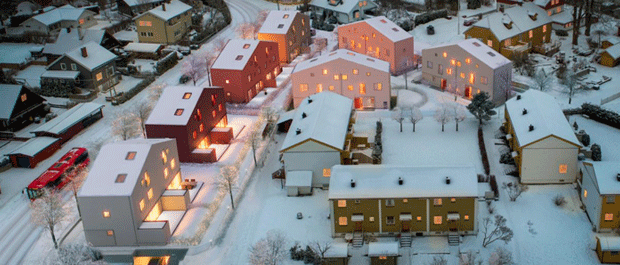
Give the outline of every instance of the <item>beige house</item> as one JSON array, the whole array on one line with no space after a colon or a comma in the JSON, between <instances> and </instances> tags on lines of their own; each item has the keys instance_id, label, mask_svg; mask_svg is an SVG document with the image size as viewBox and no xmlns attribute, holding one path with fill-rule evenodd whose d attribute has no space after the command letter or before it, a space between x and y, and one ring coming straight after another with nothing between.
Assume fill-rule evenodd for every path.
<instances>
[{"instance_id":1,"label":"beige house","mask_svg":"<svg viewBox=\"0 0 620 265\"><path fill-rule=\"evenodd\" d=\"M476 94L483 92L488 93L492 101L497 105L502 104L506 99L508 90L512 84L512 62L477 39L469 39L453 44L442 45L422 50L423 66L423 79L432 85L439 88L443 91L448 91L464 97L470 100Z\"/></svg>"},{"instance_id":2,"label":"beige house","mask_svg":"<svg viewBox=\"0 0 620 265\"><path fill-rule=\"evenodd\" d=\"M381 236L408 235L444 235L453 233L464 234L474 234L477 230L477 206L478 186L475 169L471 166L410 166L388 165L355 165L347 166L337 165L331 168L330 186L328 196L332 218L331 227L333 237L342 237L348 234Z\"/></svg>"},{"instance_id":3,"label":"beige house","mask_svg":"<svg viewBox=\"0 0 620 265\"><path fill-rule=\"evenodd\" d=\"M302 13L295 11L270 11L270 12L258 32L258 39L261 40L270 41L278 43L279 57L281 63L289 63L295 59L300 54L308 51L311 42L310 21L308 16Z\"/></svg>"},{"instance_id":4,"label":"beige house","mask_svg":"<svg viewBox=\"0 0 620 265\"><path fill-rule=\"evenodd\" d=\"M344 96L353 99L354 103L353 107L357 109L374 109L378 108L389 109L390 95L391 86L390 82L389 63L378 59L344 49L338 50L318 57L310 60L303 61L297 64L291 75L294 107L298 107L305 97L324 91L330 91Z\"/></svg>"},{"instance_id":5,"label":"beige house","mask_svg":"<svg viewBox=\"0 0 620 265\"><path fill-rule=\"evenodd\" d=\"M94 19L95 13L84 8L76 8L68 4L32 17L21 23L20 26L26 32L34 32L46 34L58 33L61 28L77 28L85 29L97 24L95 17Z\"/></svg>"},{"instance_id":6,"label":"beige house","mask_svg":"<svg viewBox=\"0 0 620 265\"><path fill-rule=\"evenodd\" d=\"M335 17L340 24L345 24L367 18L366 12L371 12L377 9L377 4L370 0L312 0L309 4L312 11L316 14L326 19L330 17Z\"/></svg>"},{"instance_id":7,"label":"beige house","mask_svg":"<svg viewBox=\"0 0 620 265\"><path fill-rule=\"evenodd\" d=\"M340 49L348 49L352 51L370 56L390 63L390 72L393 74L399 74L403 71L413 66L415 62L414 53L414 41L413 36L388 19L384 16L379 16L361 21L344 25L338 26L338 44Z\"/></svg>"},{"instance_id":8,"label":"beige house","mask_svg":"<svg viewBox=\"0 0 620 265\"><path fill-rule=\"evenodd\" d=\"M505 105L505 119L504 126L507 133L507 137L522 183L532 184L571 183L575 181L578 175L577 158L581 145L568 121L554 97L540 91L531 89L507 101Z\"/></svg>"},{"instance_id":9,"label":"beige house","mask_svg":"<svg viewBox=\"0 0 620 265\"><path fill-rule=\"evenodd\" d=\"M590 220L596 232L611 232L620 227L620 197L620 162L595 162L590 161L584 162L580 165L581 180L580 185L581 189L580 196Z\"/></svg>"},{"instance_id":10,"label":"beige house","mask_svg":"<svg viewBox=\"0 0 620 265\"><path fill-rule=\"evenodd\" d=\"M161 6L156 7L136 17L135 22L139 42L144 43L174 44L180 40L189 30L191 26L191 13L192 7L178 0L173 0L167 3L162 3Z\"/></svg>"}]
</instances>

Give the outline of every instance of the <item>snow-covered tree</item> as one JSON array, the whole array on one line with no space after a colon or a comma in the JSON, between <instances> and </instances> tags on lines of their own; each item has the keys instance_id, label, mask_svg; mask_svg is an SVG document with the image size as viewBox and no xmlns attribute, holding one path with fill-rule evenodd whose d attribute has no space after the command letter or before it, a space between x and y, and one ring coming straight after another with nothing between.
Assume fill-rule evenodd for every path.
<instances>
[{"instance_id":1,"label":"snow-covered tree","mask_svg":"<svg viewBox=\"0 0 620 265\"><path fill-rule=\"evenodd\" d=\"M233 193L232 192L237 182L239 173L237 168L233 166L229 165L221 168L220 173L216 181L219 188L222 191L229 193L232 207L233 209L235 208L234 203Z\"/></svg>"},{"instance_id":2,"label":"snow-covered tree","mask_svg":"<svg viewBox=\"0 0 620 265\"><path fill-rule=\"evenodd\" d=\"M423 119L423 115L421 111L418 107L414 106L410 108L410 115L408 115L409 119L413 126L413 132L415 132L416 123L422 120Z\"/></svg>"},{"instance_id":3,"label":"snow-covered tree","mask_svg":"<svg viewBox=\"0 0 620 265\"><path fill-rule=\"evenodd\" d=\"M259 147L262 140L263 139L261 133L257 131L254 132L253 132L248 136L248 140L251 146L252 150L253 157L255 166L258 166L257 161L256 152Z\"/></svg>"},{"instance_id":4,"label":"snow-covered tree","mask_svg":"<svg viewBox=\"0 0 620 265\"><path fill-rule=\"evenodd\" d=\"M270 10L266 9L260 10L256 17L255 21L258 25L258 29L260 29L260 28L266 19L269 14Z\"/></svg>"},{"instance_id":5,"label":"snow-covered tree","mask_svg":"<svg viewBox=\"0 0 620 265\"><path fill-rule=\"evenodd\" d=\"M470 104L466 107L472 115L478 119L481 126L483 121L487 121L490 120L492 115L496 114L496 110L493 110L494 105L489 99L489 94L486 92L475 94Z\"/></svg>"},{"instance_id":6,"label":"snow-covered tree","mask_svg":"<svg viewBox=\"0 0 620 265\"><path fill-rule=\"evenodd\" d=\"M430 265L447 265L448 263L446 259L442 256L434 256L432 261L427 264Z\"/></svg>"},{"instance_id":7,"label":"snow-covered tree","mask_svg":"<svg viewBox=\"0 0 620 265\"><path fill-rule=\"evenodd\" d=\"M67 188L73 193L77 208L79 216L81 216L81 212L78 205L77 194L88 175L89 171L88 167L82 167L84 168L79 168L73 169L78 171L72 176L70 181L66 184Z\"/></svg>"},{"instance_id":8,"label":"snow-covered tree","mask_svg":"<svg viewBox=\"0 0 620 265\"><path fill-rule=\"evenodd\" d=\"M551 76L546 74L544 70L545 69L539 69L535 74L533 80L536 87L538 89L541 91L544 91L548 89L551 84L552 80Z\"/></svg>"},{"instance_id":9,"label":"snow-covered tree","mask_svg":"<svg viewBox=\"0 0 620 265\"><path fill-rule=\"evenodd\" d=\"M445 103L441 103L443 104L439 104L436 108L434 117L437 122L441 123L442 127L442 131L443 133L444 129L445 124L449 123L453 118L453 114L449 105Z\"/></svg>"},{"instance_id":10,"label":"snow-covered tree","mask_svg":"<svg viewBox=\"0 0 620 265\"><path fill-rule=\"evenodd\" d=\"M577 77L575 73L572 69L568 69L564 72L563 79L563 83L565 87L565 91L568 95L569 96L569 100L568 104L571 104L573 95L575 94L576 90L578 87L578 82Z\"/></svg>"},{"instance_id":11,"label":"snow-covered tree","mask_svg":"<svg viewBox=\"0 0 620 265\"><path fill-rule=\"evenodd\" d=\"M123 115L119 117L113 122L112 127L113 134L119 137L123 140L126 140L134 137L138 130L137 119L134 114L130 113Z\"/></svg>"},{"instance_id":12,"label":"snow-covered tree","mask_svg":"<svg viewBox=\"0 0 620 265\"><path fill-rule=\"evenodd\" d=\"M68 216L68 212L64 205L62 197L55 189L44 188L42 191L42 196L38 198L32 203L30 205L32 215L30 220L35 224L49 231L55 248L58 249L58 244L55 233L55 228L60 226L62 221Z\"/></svg>"},{"instance_id":13,"label":"snow-covered tree","mask_svg":"<svg viewBox=\"0 0 620 265\"><path fill-rule=\"evenodd\" d=\"M456 131L458 131L458 126L461 121L465 120L466 116L466 114L465 107L455 102L449 105L452 113L453 118L456 124Z\"/></svg>"},{"instance_id":14,"label":"snow-covered tree","mask_svg":"<svg viewBox=\"0 0 620 265\"><path fill-rule=\"evenodd\" d=\"M201 78L205 74L206 70L206 61L199 55L191 55L184 61L183 68L183 74L191 78L195 87L196 81Z\"/></svg>"},{"instance_id":15,"label":"snow-covered tree","mask_svg":"<svg viewBox=\"0 0 620 265\"><path fill-rule=\"evenodd\" d=\"M145 101L143 100L135 105L133 110L134 116L138 119L143 136L144 137L146 138L146 135L145 124L153 108L151 101Z\"/></svg>"},{"instance_id":16,"label":"snow-covered tree","mask_svg":"<svg viewBox=\"0 0 620 265\"><path fill-rule=\"evenodd\" d=\"M267 236L263 238L254 244L250 249L249 262L253 265L277 265L289 255L287 247L287 240L283 233L279 231L275 230L271 230L267 232Z\"/></svg>"},{"instance_id":17,"label":"snow-covered tree","mask_svg":"<svg viewBox=\"0 0 620 265\"><path fill-rule=\"evenodd\" d=\"M504 182L502 185L502 189L506 190L508 194L511 201L515 201L519 197L522 192L526 190L526 186L517 182L511 182Z\"/></svg>"},{"instance_id":18,"label":"snow-covered tree","mask_svg":"<svg viewBox=\"0 0 620 265\"><path fill-rule=\"evenodd\" d=\"M203 57L205 61L205 65L206 71L205 71L207 75L208 85L211 86L211 77L210 70L211 72L211 67L219 55L221 51L214 50L211 52L206 52Z\"/></svg>"},{"instance_id":19,"label":"snow-covered tree","mask_svg":"<svg viewBox=\"0 0 620 265\"><path fill-rule=\"evenodd\" d=\"M313 242L309 244L309 247L318 255L320 264L323 264L323 262L325 258L325 254L332 246L331 242L327 241L322 242L318 241L313 241Z\"/></svg>"},{"instance_id":20,"label":"snow-covered tree","mask_svg":"<svg viewBox=\"0 0 620 265\"><path fill-rule=\"evenodd\" d=\"M391 115L392 113L392 118L400 124L400 132L402 132L402 124L405 119L406 119L407 112L408 111L404 108L397 107L393 109Z\"/></svg>"},{"instance_id":21,"label":"snow-covered tree","mask_svg":"<svg viewBox=\"0 0 620 265\"><path fill-rule=\"evenodd\" d=\"M107 264L103 259L102 255L99 251L92 247L84 243L70 243L62 245L56 252L52 252L49 256L49 265L84 265Z\"/></svg>"},{"instance_id":22,"label":"snow-covered tree","mask_svg":"<svg viewBox=\"0 0 620 265\"><path fill-rule=\"evenodd\" d=\"M501 215L495 215L493 222L490 217L485 217L483 220L482 230L483 234L483 247L487 248L486 247L490 244L498 240L502 240L506 244L512 239L513 235L513 231L506 225L507 219Z\"/></svg>"},{"instance_id":23,"label":"snow-covered tree","mask_svg":"<svg viewBox=\"0 0 620 265\"><path fill-rule=\"evenodd\" d=\"M255 21L253 22L247 22L239 24L236 29L237 34L239 38L244 39L256 39L259 30L261 26Z\"/></svg>"},{"instance_id":24,"label":"snow-covered tree","mask_svg":"<svg viewBox=\"0 0 620 265\"><path fill-rule=\"evenodd\" d=\"M516 264L513 260L512 253L508 250L502 247L498 247L493 253L491 253L489 260L489 265L512 265Z\"/></svg>"},{"instance_id":25,"label":"snow-covered tree","mask_svg":"<svg viewBox=\"0 0 620 265\"><path fill-rule=\"evenodd\" d=\"M150 86L149 91L149 99L154 102L158 101L166 85L165 83L161 84L155 85Z\"/></svg>"},{"instance_id":26,"label":"snow-covered tree","mask_svg":"<svg viewBox=\"0 0 620 265\"><path fill-rule=\"evenodd\" d=\"M459 255L459 265L482 265L483 261L478 259L478 254L475 252L471 250L468 251Z\"/></svg>"}]
</instances>

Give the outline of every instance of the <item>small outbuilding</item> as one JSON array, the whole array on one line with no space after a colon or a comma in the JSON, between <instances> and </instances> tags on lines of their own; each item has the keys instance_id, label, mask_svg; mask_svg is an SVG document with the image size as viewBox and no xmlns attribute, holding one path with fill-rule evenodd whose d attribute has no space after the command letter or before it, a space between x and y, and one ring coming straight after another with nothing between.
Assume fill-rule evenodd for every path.
<instances>
[{"instance_id":1,"label":"small outbuilding","mask_svg":"<svg viewBox=\"0 0 620 265\"><path fill-rule=\"evenodd\" d=\"M324 265L347 265L349 261L348 244L343 242L333 243L329 249L325 252L324 257Z\"/></svg>"},{"instance_id":2,"label":"small outbuilding","mask_svg":"<svg viewBox=\"0 0 620 265\"><path fill-rule=\"evenodd\" d=\"M289 171L286 178L287 195L291 196L312 195L312 171Z\"/></svg>"},{"instance_id":3,"label":"small outbuilding","mask_svg":"<svg viewBox=\"0 0 620 265\"><path fill-rule=\"evenodd\" d=\"M45 99L21 85L1 84L0 87L0 130L16 131L24 127L33 122L35 117L43 117L48 111L45 107Z\"/></svg>"},{"instance_id":4,"label":"small outbuilding","mask_svg":"<svg viewBox=\"0 0 620 265\"><path fill-rule=\"evenodd\" d=\"M598 258L601 263L620 263L620 254L619 256L620 248L620 237L614 236L602 236L600 237L596 237L597 242L596 245L596 250Z\"/></svg>"},{"instance_id":5,"label":"small outbuilding","mask_svg":"<svg viewBox=\"0 0 620 265\"><path fill-rule=\"evenodd\" d=\"M395 242L370 242L368 245L368 255L371 260L371 265L397 265L397 258L399 255L399 247L398 242L394 241Z\"/></svg>"},{"instance_id":6,"label":"small outbuilding","mask_svg":"<svg viewBox=\"0 0 620 265\"><path fill-rule=\"evenodd\" d=\"M601 64L605 66L612 67L613 67L619 64L620 64L620 43L619 43L605 49L601 55L600 65Z\"/></svg>"},{"instance_id":7,"label":"small outbuilding","mask_svg":"<svg viewBox=\"0 0 620 265\"><path fill-rule=\"evenodd\" d=\"M52 137L36 137L27 141L11 152L6 154L10 159L13 167L30 168L34 168L39 162L48 158L61 147L61 143L60 139Z\"/></svg>"},{"instance_id":8,"label":"small outbuilding","mask_svg":"<svg viewBox=\"0 0 620 265\"><path fill-rule=\"evenodd\" d=\"M36 136L49 136L59 138L63 144L77 134L82 130L103 117L102 109L104 105L96 103L79 103L79 104L70 109L53 119L40 126L31 132Z\"/></svg>"}]
</instances>

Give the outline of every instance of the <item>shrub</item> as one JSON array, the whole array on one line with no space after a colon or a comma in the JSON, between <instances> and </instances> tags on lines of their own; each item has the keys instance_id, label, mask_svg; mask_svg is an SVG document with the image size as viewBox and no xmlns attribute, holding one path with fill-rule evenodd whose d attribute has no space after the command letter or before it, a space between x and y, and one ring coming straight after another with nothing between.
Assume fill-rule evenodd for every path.
<instances>
[{"instance_id":1,"label":"shrub","mask_svg":"<svg viewBox=\"0 0 620 265\"><path fill-rule=\"evenodd\" d=\"M419 25L424 24L439 18L444 18L448 16L448 13L446 9L441 9L443 10L432 11L421 14L416 16L414 20L415 24L415 25Z\"/></svg>"},{"instance_id":2,"label":"shrub","mask_svg":"<svg viewBox=\"0 0 620 265\"><path fill-rule=\"evenodd\" d=\"M595 161L601 161L602 157L601 149L600 145L596 144L592 144L591 148L592 154L592 160Z\"/></svg>"},{"instance_id":3,"label":"shrub","mask_svg":"<svg viewBox=\"0 0 620 265\"><path fill-rule=\"evenodd\" d=\"M159 75L165 72L176 65L178 61L177 53L176 52L172 52L166 56L162 59L156 62L156 71Z\"/></svg>"},{"instance_id":4,"label":"shrub","mask_svg":"<svg viewBox=\"0 0 620 265\"><path fill-rule=\"evenodd\" d=\"M583 103L581 107L583 114L588 115L589 118L598 122L611 126L615 128L620 129L620 115L612 111L602 108L598 106L587 103Z\"/></svg>"},{"instance_id":5,"label":"shrub","mask_svg":"<svg viewBox=\"0 0 620 265\"><path fill-rule=\"evenodd\" d=\"M151 84L155 79L153 76L150 76L144 79L134 87L129 90L116 100L116 105L122 104L123 103L129 100L140 92L145 88Z\"/></svg>"},{"instance_id":6,"label":"shrub","mask_svg":"<svg viewBox=\"0 0 620 265\"><path fill-rule=\"evenodd\" d=\"M390 110L394 108L395 106L396 108L397 102L397 96L391 96L390 99Z\"/></svg>"},{"instance_id":7,"label":"shrub","mask_svg":"<svg viewBox=\"0 0 620 265\"><path fill-rule=\"evenodd\" d=\"M499 198L499 191L498 186L495 175L491 175L489 179L489 183L491 188L494 193L496 198Z\"/></svg>"},{"instance_id":8,"label":"shrub","mask_svg":"<svg viewBox=\"0 0 620 265\"><path fill-rule=\"evenodd\" d=\"M587 133L582 136L582 141L581 141L584 146L589 146L590 144L590 137Z\"/></svg>"},{"instance_id":9,"label":"shrub","mask_svg":"<svg viewBox=\"0 0 620 265\"><path fill-rule=\"evenodd\" d=\"M483 134L482 129L480 126L478 129L478 136L480 152L482 157L482 161L485 172L487 175L490 173L490 168L487 154L484 142Z\"/></svg>"},{"instance_id":10,"label":"shrub","mask_svg":"<svg viewBox=\"0 0 620 265\"><path fill-rule=\"evenodd\" d=\"M554 202L556 206L563 206L566 202L565 197L559 194L557 195L553 198L553 202Z\"/></svg>"}]
</instances>

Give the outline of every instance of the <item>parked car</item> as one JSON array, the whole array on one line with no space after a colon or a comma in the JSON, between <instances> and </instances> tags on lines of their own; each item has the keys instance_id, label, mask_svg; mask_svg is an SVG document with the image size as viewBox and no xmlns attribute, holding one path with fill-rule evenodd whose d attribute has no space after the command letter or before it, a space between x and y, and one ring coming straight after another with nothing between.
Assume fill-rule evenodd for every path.
<instances>
[{"instance_id":1,"label":"parked car","mask_svg":"<svg viewBox=\"0 0 620 265\"><path fill-rule=\"evenodd\" d=\"M177 50L183 55L190 55L191 53L191 49L188 47L183 46L179 46Z\"/></svg>"}]
</instances>

